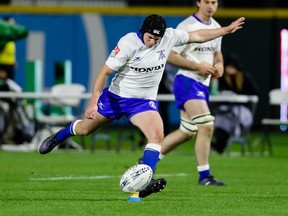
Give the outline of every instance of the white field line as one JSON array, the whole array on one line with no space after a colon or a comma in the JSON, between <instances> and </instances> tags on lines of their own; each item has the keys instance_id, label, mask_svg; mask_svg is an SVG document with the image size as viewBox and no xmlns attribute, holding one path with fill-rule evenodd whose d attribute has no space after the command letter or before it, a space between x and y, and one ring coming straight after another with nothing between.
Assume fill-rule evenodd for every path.
<instances>
[{"instance_id":1,"label":"white field line","mask_svg":"<svg viewBox=\"0 0 288 216\"><path fill-rule=\"evenodd\" d=\"M72 180L89 180L106 179L117 178L121 178L121 176L111 176L105 175L107 176L69 176L57 177L39 178L30 178L30 180L35 181L55 181ZM188 174L186 173L177 173L175 174L158 174L155 176L167 177L171 176L182 177L188 176Z\"/></svg>"}]
</instances>

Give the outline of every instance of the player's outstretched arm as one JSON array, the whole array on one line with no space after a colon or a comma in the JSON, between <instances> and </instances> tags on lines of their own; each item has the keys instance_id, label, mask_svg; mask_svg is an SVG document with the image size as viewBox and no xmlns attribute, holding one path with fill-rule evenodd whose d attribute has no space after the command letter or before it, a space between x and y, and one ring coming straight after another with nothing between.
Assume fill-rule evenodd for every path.
<instances>
[{"instance_id":1,"label":"player's outstretched arm","mask_svg":"<svg viewBox=\"0 0 288 216\"><path fill-rule=\"evenodd\" d=\"M223 36L227 34L233 33L237 31L239 29L241 29L244 24L245 19L246 18L242 17L236 20L229 25L221 28L213 29L205 29L189 32L189 38L188 43L197 42L195 43L200 43L215 39L215 38Z\"/></svg>"}]
</instances>

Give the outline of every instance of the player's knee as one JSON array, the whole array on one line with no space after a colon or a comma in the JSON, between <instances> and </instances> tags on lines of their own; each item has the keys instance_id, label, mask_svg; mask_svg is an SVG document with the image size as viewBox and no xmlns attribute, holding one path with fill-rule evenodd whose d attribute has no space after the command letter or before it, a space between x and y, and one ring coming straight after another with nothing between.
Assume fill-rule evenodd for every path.
<instances>
[{"instance_id":1,"label":"player's knee","mask_svg":"<svg viewBox=\"0 0 288 216\"><path fill-rule=\"evenodd\" d=\"M205 136L212 136L213 134L214 129L214 125L212 124L201 124L203 125L198 125L198 134L201 133L201 134L205 134Z\"/></svg>"},{"instance_id":2,"label":"player's knee","mask_svg":"<svg viewBox=\"0 0 288 216\"><path fill-rule=\"evenodd\" d=\"M146 133L146 137L148 141L149 144L149 142L154 143L161 143L163 141L164 137L164 132L160 130L153 130L155 131L150 131L147 135Z\"/></svg>"},{"instance_id":3,"label":"player's knee","mask_svg":"<svg viewBox=\"0 0 288 216\"><path fill-rule=\"evenodd\" d=\"M195 125L199 126L200 125L214 125L214 123L215 117L213 116L209 113L203 113L205 114L197 115L196 115L192 117L192 121Z\"/></svg>"},{"instance_id":4,"label":"player's knee","mask_svg":"<svg viewBox=\"0 0 288 216\"><path fill-rule=\"evenodd\" d=\"M192 138L192 137L196 132L197 134L198 127L197 129L197 125L194 124L191 120L181 117L180 125L179 129L183 132L190 138Z\"/></svg>"},{"instance_id":5,"label":"player's knee","mask_svg":"<svg viewBox=\"0 0 288 216\"><path fill-rule=\"evenodd\" d=\"M164 131L157 131L156 136L157 137L155 137L157 141L159 141L160 144L163 140L164 138Z\"/></svg>"},{"instance_id":6,"label":"player's knee","mask_svg":"<svg viewBox=\"0 0 288 216\"><path fill-rule=\"evenodd\" d=\"M91 132L89 129L85 128L81 130L80 135L83 136L89 135Z\"/></svg>"}]
</instances>

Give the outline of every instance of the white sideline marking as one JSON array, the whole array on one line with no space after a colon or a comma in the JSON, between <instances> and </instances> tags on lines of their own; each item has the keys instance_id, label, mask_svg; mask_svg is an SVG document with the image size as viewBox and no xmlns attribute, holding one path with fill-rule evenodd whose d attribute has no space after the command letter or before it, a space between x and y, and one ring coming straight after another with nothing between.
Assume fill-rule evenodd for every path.
<instances>
[{"instance_id":1,"label":"white sideline marking","mask_svg":"<svg viewBox=\"0 0 288 216\"><path fill-rule=\"evenodd\" d=\"M90 180L103 179L120 178L122 177L120 176L77 176L66 176L62 177L58 177L42 178L30 178L30 180L35 181L55 181L72 180ZM167 177L171 176L184 177L189 175L186 173L177 173L175 174L158 174L155 176Z\"/></svg>"}]
</instances>

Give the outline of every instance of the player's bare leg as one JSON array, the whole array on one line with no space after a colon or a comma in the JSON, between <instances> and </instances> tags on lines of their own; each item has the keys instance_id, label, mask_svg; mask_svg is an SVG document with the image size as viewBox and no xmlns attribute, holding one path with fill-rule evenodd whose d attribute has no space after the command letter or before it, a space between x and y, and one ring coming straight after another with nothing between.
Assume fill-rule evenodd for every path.
<instances>
[{"instance_id":1,"label":"player's bare leg","mask_svg":"<svg viewBox=\"0 0 288 216\"><path fill-rule=\"evenodd\" d=\"M214 123L214 117L210 113L210 111L206 101L204 100L188 100L184 105L186 111L192 120L197 126L198 130L195 145L195 152L198 164L197 168L199 175L199 181L198 181L200 185L213 185L220 186L224 185L223 182L217 182L214 178L210 173L209 159L211 142L212 137L213 133Z\"/></svg>"},{"instance_id":2,"label":"player's bare leg","mask_svg":"<svg viewBox=\"0 0 288 216\"><path fill-rule=\"evenodd\" d=\"M172 132L166 136L165 137L163 141L161 150L161 154L165 155L176 148L180 145L189 140L192 139L193 135L188 135L183 132L179 129L176 129L178 130Z\"/></svg>"},{"instance_id":3,"label":"player's bare leg","mask_svg":"<svg viewBox=\"0 0 288 216\"><path fill-rule=\"evenodd\" d=\"M143 163L149 165L152 169L154 173L161 149L161 144L164 136L163 127L163 123L161 118L158 112L154 111L147 111L138 114L132 117L130 121L141 130L147 139L148 142L144 150L143 159ZM143 190L138 193L139 197L142 198L146 197L153 193L161 192L165 187L167 183L165 179L161 178L159 179L152 179L149 185ZM133 196L136 194L132 194L128 200Z\"/></svg>"},{"instance_id":4,"label":"player's bare leg","mask_svg":"<svg viewBox=\"0 0 288 216\"><path fill-rule=\"evenodd\" d=\"M186 129L184 132L180 125L180 128L175 131L172 132L166 136L165 137L163 141L161 151L162 157L167 154L171 151L178 147L180 145L187 141L192 139L195 136L196 132L187 131ZM180 110L181 119L189 119L188 114L184 111Z\"/></svg>"}]
</instances>

